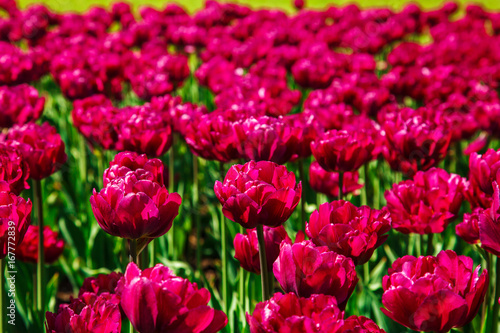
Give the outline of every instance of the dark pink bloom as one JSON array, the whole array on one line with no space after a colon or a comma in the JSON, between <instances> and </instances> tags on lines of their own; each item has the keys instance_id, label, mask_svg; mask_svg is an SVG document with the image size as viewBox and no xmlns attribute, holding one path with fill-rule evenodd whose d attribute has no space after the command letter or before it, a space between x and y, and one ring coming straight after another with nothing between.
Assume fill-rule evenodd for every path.
<instances>
[{"instance_id":1,"label":"dark pink bloom","mask_svg":"<svg viewBox=\"0 0 500 333\"><path fill-rule=\"evenodd\" d=\"M34 88L26 84L21 84L21 85L10 87L4 86L0 88L0 127L10 127L15 124L22 125L28 122L39 119L43 111L45 102L45 98L39 96L38 91Z\"/></svg>"},{"instance_id":2,"label":"dark pink bloom","mask_svg":"<svg viewBox=\"0 0 500 333\"><path fill-rule=\"evenodd\" d=\"M294 173L287 171L286 167L267 161L251 161L243 165L233 165L227 173L223 182L216 181L214 188L215 193L222 205L223 212L226 217L248 229L254 228L259 224L274 227L282 225L290 216L300 200L302 189L301 183L296 182Z\"/></svg>"},{"instance_id":3,"label":"dark pink bloom","mask_svg":"<svg viewBox=\"0 0 500 333\"><path fill-rule=\"evenodd\" d=\"M365 131L353 132L331 130L319 136L316 140L311 143L311 147L312 153L322 168L328 171L343 171L341 172L355 171L364 164L371 160L374 147L374 143L371 137Z\"/></svg>"},{"instance_id":4,"label":"dark pink bloom","mask_svg":"<svg viewBox=\"0 0 500 333\"><path fill-rule=\"evenodd\" d=\"M23 239L31 222L31 214L32 204L29 198L27 201L21 197L19 197L12 193L9 193L9 187L0 183L0 259L4 259L8 255L9 239L9 235L15 237L15 247L19 246Z\"/></svg>"},{"instance_id":5,"label":"dark pink bloom","mask_svg":"<svg viewBox=\"0 0 500 333\"><path fill-rule=\"evenodd\" d=\"M78 296L82 297L84 293L92 293L96 295L100 295L104 293L115 294L115 290L118 282L122 277L123 273L112 272L109 274L100 274L95 277L89 277L85 279L81 288Z\"/></svg>"},{"instance_id":6,"label":"dark pink bloom","mask_svg":"<svg viewBox=\"0 0 500 333\"><path fill-rule=\"evenodd\" d=\"M305 0L294 0L294 2L293 3L295 8L299 10L303 9L305 4L304 1Z\"/></svg>"},{"instance_id":7,"label":"dark pink bloom","mask_svg":"<svg viewBox=\"0 0 500 333\"><path fill-rule=\"evenodd\" d=\"M455 174L448 174L445 170L437 168L431 168L430 170L417 172L413 180L402 181L398 184L394 184L391 190L385 191L385 197L387 201L387 207L391 215L393 228L405 234L410 233L426 234L431 233L440 233L444 231L448 225L457 215L464 197L463 194L466 187L466 180Z\"/></svg>"},{"instance_id":8,"label":"dark pink bloom","mask_svg":"<svg viewBox=\"0 0 500 333\"><path fill-rule=\"evenodd\" d=\"M462 327L471 321L476 315L484 299L489 279L486 269L479 275L480 265L473 269L473 262L471 258L464 256L460 256L450 250L439 252L437 257L429 256L416 258L412 256L406 256L396 260L383 279L383 285L384 293L382 297L383 308L382 312L395 321L413 330L419 331L444 333L453 328Z\"/></svg>"},{"instance_id":9,"label":"dark pink bloom","mask_svg":"<svg viewBox=\"0 0 500 333\"><path fill-rule=\"evenodd\" d=\"M479 237L482 247L487 251L495 255L500 257L500 190L497 182L493 182L494 193L491 207L479 215Z\"/></svg>"},{"instance_id":10,"label":"dark pink bloom","mask_svg":"<svg viewBox=\"0 0 500 333\"><path fill-rule=\"evenodd\" d=\"M264 302L258 303L252 315L246 314L246 318L250 328L250 333L263 333L294 332L292 333L338 332L343 323L344 312L340 310L335 297L327 295L313 295L308 298L300 297L291 292L286 294L276 293L271 299Z\"/></svg>"},{"instance_id":11,"label":"dark pink bloom","mask_svg":"<svg viewBox=\"0 0 500 333\"><path fill-rule=\"evenodd\" d=\"M500 181L500 173L498 172L500 169L500 150L496 151L493 149L489 149L482 155L475 153L471 153L469 160L469 180L473 189L474 193L482 192L488 196L492 197L494 190L492 183L494 181Z\"/></svg>"},{"instance_id":12,"label":"dark pink bloom","mask_svg":"<svg viewBox=\"0 0 500 333\"><path fill-rule=\"evenodd\" d=\"M260 266L258 242L256 229L246 229L246 234L237 234L234 240L235 257L239 262L241 267L250 272L260 274ZM264 234L268 271L272 270L274 262L278 256L280 251L280 245L283 240L287 239L291 241L286 232L283 226L281 226L274 228L264 226Z\"/></svg>"},{"instance_id":13,"label":"dark pink bloom","mask_svg":"<svg viewBox=\"0 0 500 333\"><path fill-rule=\"evenodd\" d=\"M341 327L339 333L385 333L385 330L381 329L374 321L366 317L362 316L351 316L344 320L344 324Z\"/></svg>"},{"instance_id":14,"label":"dark pink bloom","mask_svg":"<svg viewBox=\"0 0 500 333\"><path fill-rule=\"evenodd\" d=\"M22 243L17 247L15 252L17 257L22 261L34 263L38 262L38 234L39 226L29 226L25 235ZM50 264L56 261L62 253L64 249L64 241L58 237L58 233L52 230L49 226L45 226L43 230L44 238L44 259L45 263Z\"/></svg>"},{"instance_id":15,"label":"dark pink bloom","mask_svg":"<svg viewBox=\"0 0 500 333\"><path fill-rule=\"evenodd\" d=\"M125 176L113 179L99 193L94 189L93 194L90 199L93 213L102 229L111 235L128 239L140 240L137 248L141 248L152 240L165 234L171 227L174 219L178 214L181 201L180 195L176 193L169 193L165 186L157 183L152 173L142 169L134 171L129 171Z\"/></svg>"},{"instance_id":16,"label":"dark pink bloom","mask_svg":"<svg viewBox=\"0 0 500 333\"><path fill-rule=\"evenodd\" d=\"M0 183L4 183L8 185L9 191L19 195L24 189L28 189L30 188L27 182L29 175L29 169L28 165L18 150L3 143L0 143Z\"/></svg>"},{"instance_id":17,"label":"dark pink bloom","mask_svg":"<svg viewBox=\"0 0 500 333\"><path fill-rule=\"evenodd\" d=\"M87 293L80 298L75 299L68 305L60 305L57 313L46 312L46 323L45 321L46 332L51 333L81 332L84 333L96 332L121 333L121 315L117 297L107 293L102 294L98 296L91 293Z\"/></svg>"},{"instance_id":18,"label":"dark pink bloom","mask_svg":"<svg viewBox=\"0 0 500 333\"><path fill-rule=\"evenodd\" d=\"M211 333L218 332L226 326L228 321L227 316L221 311L215 310L207 305L210 300L210 292L204 288L199 289L196 283L192 283L188 280L175 276L170 269L160 264L142 271L133 263L130 263L124 275L120 280L116 289L117 294L121 297L121 306L125 314L129 318L135 329L142 333L167 332L181 332L192 333L196 332Z\"/></svg>"},{"instance_id":19,"label":"dark pink bloom","mask_svg":"<svg viewBox=\"0 0 500 333\"><path fill-rule=\"evenodd\" d=\"M304 297L309 297L314 294L321 294L335 296L339 303L339 307L343 309L354 290L358 280L356 273L355 266L352 260L342 255L329 250L327 246L317 246L311 241L304 241L292 244L289 242L285 241L281 243L280 253L274 264L273 271L276 278L285 292L293 292L299 296Z\"/></svg>"},{"instance_id":20,"label":"dark pink bloom","mask_svg":"<svg viewBox=\"0 0 500 333\"><path fill-rule=\"evenodd\" d=\"M22 126L14 125L3 138L7 144L17 149L22 155L24 159L28 164L30 168L30 178L36 180L40 180L49 176L60 169L62 165L66 162L67 158L65 151L65 145L55 128L46 122L41 125L30 123Z\"/></svg>"},{"instance_id":21,"label":"dark pink bloom","mask_svg":"<svg viewBox=\"0 0 500 333\"><path fill-rule=\"evenodd\" d=\"M343 255L352 259L356 265L361 265L368 261L372 255L375 249L385 242L388 236L386 233L390 231L391 227L391 220L390 215L385 208L379 211L371 208L367 206L357 207L349 202L341 200L323 204L311 214L309 221L306 226L306 232L309 238L318 246L327 246L330 250Z\"/></svg>"},{"instance_id":22,"label":"dark pink bloom","mask_svg":"<svg viewBox=\"0 0 500 333\"><path fill-rule=\"evenodd\" d=\"M465 213L463 217L463 221L456 225L456 234L468 243L473 244L479 243L480 239L479 230L479 220L481 215L484 214L484 210L481 208L475 208L472 213Z\"/></svg>"},{"instance_id":23,"label":"dark pink bloom","mask_svg":"<svg viewBox=\"0 0 500 333\"><path fill-rule=\"evenodd\" d=\"M339 172L328 172L321 167L318 162L314 161L310 166L309 171L309 182L312 189L317 192L325 194L331 197L338 197L339 191ZM343 176L343 194L352 193L355 195L359 194L359 189L363 187L363 184L359 184L359 175L357 171L352 172L345 172Z\"/></svg>"},{"instance_id":24,"label":"dark pink bloom","mask_svg":"<svg viewBox=\"0 0 500 333\"><path fill-rule=\"evenodd\" d=\"M115 155L114 159L109 163L109 168L104 171L103 178L103 186L105 187L114 179L126 176L129 171L143 170L152 174L151 180L156 182L161 186L165 185L164 180L164 165L162 161L155 158L150 159L144 154L140 155L135 152L124 151L126 152L121 152Z\"/></svg>"}]
</instances>

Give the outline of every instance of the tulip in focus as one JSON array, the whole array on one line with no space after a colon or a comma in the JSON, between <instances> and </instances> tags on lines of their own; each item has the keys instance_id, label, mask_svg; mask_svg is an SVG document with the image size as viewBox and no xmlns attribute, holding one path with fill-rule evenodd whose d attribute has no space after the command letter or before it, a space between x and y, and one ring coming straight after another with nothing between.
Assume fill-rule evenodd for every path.
<instances>
[{"instance_id":1,"label":"tulip in focus","mask_svg":"<svg viewBox=\"0 0 500 333\"><path fill-rule=\"evenodd\" d=\"M0 143L0 183L4 183L9 187L9 191L18 195L25 189L29 189L30 188L27 182L29 175L29 169L28 165L18 150L3 143Z\"/></svg>"},{"instance_id":2,"label":"tulip in focus","mask_svg":"<svg viewBox=\"0 0 500 333\"><path fill-rule=\"evenodd\" d=\"M341 309L344 309L349 298L353 292L358 281L353 260L342 255L329 250L327 246L317 246L311 241L304 241L291 244L291 242L283 241L280 249L280 253L274 264L273 271L276 278L285 292L293 292L299 296L304 297L309 297L314 294L321 294L335 296Z\"/></svg>"},{"instance_id":3,"label":"tulip in focus","mask_svg":"<svg viewBox=\"0 0 500 333\"><path fill-rule=\"evenodd\" d=\"M265 225L271 227L281 226L290 216L300 200L302 188L301 182L296 183L295 175L284 167L268 161L250 161L243 165L234 165L229 169L223 182L216 181L214 188L215 194L221 203L224 216L248 229L254 228L258 225Z\"/></svg>"},{"instance_id":4,"label":"tulip in focus","mask_svg":"<svg viewBox=\"0 0 500 333\"><path fill-rule=\"evenodd\" d=\"M168 332L180 332L193 333L197 332L210 333L218 332L226 326L228 321L227 317L222 311L216 310L207 305L210 300L210 292L204 288L199 289L196 283L192 283L188 280L175 276L170 269L160 264L142 271L134 263L130 263L127 267L125 274L120 280L116 289L117 294L121 299L120 305L123 311L138 332L143 333Z\"/></svg>"},{"instance_id":5,"label":"tulip in focus","mask_svg":"<svg viewBox=\"0 0 500 333\"><path fill-rule=\"evenodd\" d=\"M388 271L389 275L384 276L383 281L384 293L382 297L383 308L382 312L395 321L413 330L419 331L444 333L454 328L462 327L471 321L476 315L484 299L488 285L489 278L486 270L479 274L480 265L473 269L473 262L471 258L457 254L453 251L448 250L439 252L438 257L429 256L416 258L412 256L405 256L396 260Z\"/></svg>"},{"instance_id":6,"label":"tulip in focus","mask_svg":"<svg viewBox=\"0 0 500 333\"><path fill-rule=\"evenodd\" d=\"M116 154L113 160L109 163L109 168L104 171L103 178L103 186L105 187L114 179L126 176L127 173L131 171L143 170L151 174L151 175L148 179L157 183L161 186L165 185L164 180L164 165L162 161L156 158L148 159L145 153L140 155L138 153L127 151Z\"/></svg>"},{"instance_id":7,"label":"tulip in focus","mask_svg":"<svg viewBox=\"0 0 500 333\"><path fill-rule=\"evenodd\" d=\"M35 263L38 261L38 234L39 226L29 226L23 241L16 249L16 255L21 261ZM58 238L58 233L52 230L48 225L43 228L44 240L44 259L45 263L50 264L56 261L62 253L64 249L64 241Z\"/></svg>"},{"instance_id":8,"label":"tulip in focus","mask_svg":"<svg viewBox=\"0 0 500 333\"><path fill-rule=\"evenodd\" d=\"M481 247L487 251L499 257L500 257L500 191L499 186L497 182L493 182L493 186L494 190L492 206L488 209L484 210L482 214L479 215L479 239L481 243Z\"/></svg>"},{"instance_id":9,"label":"tulip in focus","mask_svg":"<svg viewBox=\"0 0 500 333\"><path fill-rule=\"evenodd\" d=\"M260 266L258 242L257 232L256 229L246 229L246 234L237 234L234 240L235 257L239 262L241 267L250 272L260 274ZM283 226L281 226L274 228L264 226L264 233L268 271L272 270L274 261L276 260L279 254L281 242L286 239L291 241L286 232Z\"/></svg>"},{"instance_id":10,"label":"tulip in focus","mask_svg":"<svg viewBox=\"0 0 500 333\"><path fill-rule=\"evenodd\" d=\"M391 220L390 215L386 209L378 210L372 209L367 206L357 207L349 202L343 201L334 201L334 202L321 204L318 209L311 214L309 222L306 226L306 232L309 238L318 246L326 246L331 250L337 253L345 256L351 258L356 265L362 265L368 261L377 247L384 243L388 236L387 233L391 228Z\"/></svg>"},{"instance_id":11,"label":"tulip in focus","mask_svg":"<svg viewBox=\"0 0 500 333\"><path fill-rule=\"evenodd\" d=\"M479 223L480 217L484 214L484 210L481 208L475 208L472 213L465 213L463 217L463 221L456 225L456 234L469 244L475 244L479 243L480 239Z\"/></svg>"}]
</instances>

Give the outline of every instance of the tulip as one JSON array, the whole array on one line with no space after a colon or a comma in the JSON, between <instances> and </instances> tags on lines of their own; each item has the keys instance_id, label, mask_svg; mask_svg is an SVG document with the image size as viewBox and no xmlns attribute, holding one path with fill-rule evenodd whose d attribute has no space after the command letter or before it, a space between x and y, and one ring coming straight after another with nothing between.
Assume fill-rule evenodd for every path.
<instances>
[{"instance_id":1,"label":"tulip","mask_svg":"<svg viewBox=\"0 0 500 333\"><path fill-rule=\"evenodd\" d=\"M15 124L22 125L31 121L35 121L40 118L44 108L45 101L44 97L39 97L38 91L34 88L26 84L22 84L14 87L0 87L0 108L2 111L0 115L0 127L10 127Z\"/></svg>"},{"instance_id":2,"label":"tulip","mask_svg":"<svg viewBox=\"0 0 500 333\"><path fill-rule=\"evenodd\" d=\"M351 316L344 320L344 323L341 328L339 332L346 333L385 333L385 330L379 328L377 324L370 319L366 317L362 316Z\"/></svg>"},{"instance_id":3,"label":"tulip","mask_svg":"<svg viewBox=\"0 0 500 333\"><path fill-rule=\"evenodd\" d=\"M370 136L365 131L357 132L353 132L330 130L311 143L311 147L312 153L322 168L331 172L338 171L342 172L355 171L370 160L371 160L374 143Z\"/></svg>"},{"instance_id":4,"label":"tulip","mask_svg":"<svg viewBox=\"0 0 500 333\"><path fill-rule=\"evenodd\" d=\"M256 229L246 229L246 234L237 234L234 240L235 257L239 262L241 267L250 272L260 274L260 266L258 242L257 231ZM283 227L272 228L265 226L264 229L264 234L266 251L267 265L269 271L272 270L273 264L279 255L281 242L286 239L291 241Z\"/></svg>"},{"instance_id":5,"label":"tulip","mask_svg":"<svg viewBox=\"0 0 500 333\"><path fill-rule=\"evenodd\" d=\"M264 302L258 303L252 315L246 314L246 318L250 328L250 333L272 332L337 332L343 323L343 311L339 309L336 298L331 296L318 294L305 299L291 292L286 294L276 293L271 299Z\"/></svg>"},{"instance_id":6,"label":"tulip","mask_svg":"<svg viewBox=\"0 0 500 333\"><path fill-rule=\"evenodd\" d=\"M393 228L400 232L407 234L412 233L422 234L439 233L443 232L449 224L457 215L463 200L463 193L466 187L465 179L455 174L448 174L444 169L433 168L426 171L421 171L417 172L413 180L408 180L393 185L392 189L385 192L385 197L387 201L387 207L391 215Z\"/></svg>"},{"instance_id":7,"label":"tulip","mask_svg":"<svg viewBox=\"0 0 500 333\"><path fill-rule=\"evenodd\" d=\"M0 143L0 183L4 183L9 187L9 191L17 195L19 195L24 189L28 189L30 188L27 182L29 175L29 168L27 163L18 150L3 143Z\"/></svg>"},{"instance_id":8,"label":"tulip","mask_svg":"<svg viewBox=\"0 0 500 333\"><path fill-rule=\"evenodd\" d=\"M485 269L479 276L480 265L473 269L473 262L471 258L464 256L460 256L451 250L442 251L435 257L431 256L421 257L405 256L396 260L383 279L383 285L384 293L382 297L382 302L385 308L381 309L383 313L395 321L413 330L419 331L443 333L455 328L463 327L475 317L484 299L488 285L488 273Z\"/></svg>"},{"instance_id":9,"label":"tulip","mask_svg":"<svg viewBox=\"0 0 500 333\"><path fill-rule=\"evenodd\" d=\"M156 181L152 180L153 174L143 169L128 172L125 176L113 179L99 193L94 189L90 200L93 212L101 228L108 233L115 236L138 241L139 251L153 239L162 236L171 228L173 220L178 214L181 201L180 195L176 193L169 193L164 185L160 186Z\"/></svg>"},{"instance_id":10,"label":"tulip","mask_svg":"<svg viewBox=\"0 0 500 333\"><path fill-rule=\"evenodd\" d=\"M96 277L89 277L85 279L81 288L80 289L78 296L81 297L86 293L92 293L96 295L100 295L104 293L115 294L115 290L118 282L122 277L123 273L112 272L109 274L100 274Z\"/></svg>"},{"instance_id":11,"label":"tulip","mask_svg":"<svg viewBox=\"0 0 500 333\"><path fill-rule=\"evenodd\" d=\"M463 217L463 221L456 225L456 234L469 244L475 244L479 243L480 239L479 232L480 234L479 227L479 220L481 215L484 214L484 210L481 208L475 208L472 213L465 213Z\"/></svg>"},{"instance_id":12,"label":"tulip","mask_svg":"<svg viewBox=\"0 0 500 333\"><path fill-rule=\"evenodd\" d=\"M279 255L273 266L273 271L284 292L293 292L301 297L309 297L313 294L321 294L335 296L341 309L345 308L346 303L353 292L358 280L356 273L355 266L352 260L342 255L329 250L327 246L315 246L312 241L303 241L293 244L284 240L281 245Z\"/></svg>"},{"instance_id":13,"label":"tulip","mask_svg":"<svg viewBox=\"0 0 500 333\"><path fill-rule=\"evenodd\" d=\"M479 215L479 220L478 224L479 228L479 239L481 243L481 247L487 251L495 255L500 257L500 232L499 234L500 226L500 190L497 182L493 182L494 193L493 198L492 206L488 209L484 210L482 214Z\"/></svg>"},{"instance_id":14,"label":"tulip","mask_svg":"<svg viewBox=\"0 0 500 333\"><path fill-rule=\"evenodd\" d=\"M45 332L52 333L81 332L96 332L121 333L121 315L116 296L105 293L99 296L89 293L74 300L68 306L60 305L57 313L46 312Z\"/></svg>"},{"instance_id":15,"label":"tulip","mask_svg":"<svg viewBox=\"0 0 500 333\"><path fill-rule=\"evenodd\" d=\"M15 250L16 256L22 261L36 263L38 260L38 236L39 226L29 226L26 233L23 241ZM52 231L50 227L45 226L43 230L44 237L43 241L44 251L44 261L48 264L55 262L63 252L64 248L64 242L62 239L58 239L58 232Z\"/></svg>"},{"instance_id":16,"label":"tulip","mask_svg":"<svg viewBox=\"0 0 500 333\"><path fill-rule=\"evenodd\" d=\"M224 216L248 229L254 228L258 225L265 225L271 227L277 227L283 224L290 216L300 200L302 187L301 183L296 184L295 175L284 167L268 161L250 161L243 165L234 165L229 169L223 182L216 181L214 188L215 193L222 205Z\"/></svg>"},{"instance_id":17,"label":"tulip","mask_svg":"<svg viewBox=\"0 0 500 333\"><path fill-rule=\"evenodd\" d=\"M494 189L492 183L494 181L500 181L497 175L500 168L500 150L496 151L492 149L488 149L485 153L481 155L476 153L471 153L469 160L469 191L466 192L467 199L473 207L489 208L492 205Z\"/></svg>"},{"instance_id":18,"label":"tulip","mask_svg":"<svg viewBox=\"0 0 500 333\"><path fill-rule=\"evenodd\" d=\"M351 258L356 265L362 265L368 261L377 247L384 243L388 236L386 233L390 231L391 227L391 220L390 215L385 208L379 211L365 206L358 208L349 202L343 201L335 201L335 202L323 204L311 214L309 222L306 227L306 232L309 238L318 246L326 246L331 250L337 253L345 256Z\"/></svg>"},{"instance_id":19,"label":"tulip","mask_svg":"<svg viewBox=\"0 0 500 333\"><path fill-rule=\"evenodd\" d=\"M309 180L311 188L315 191L336 198L339 194L339 172L329 172L325 170L315 161L310 165L309 172ZM358 184L359 176L357 171L353 172L345 172L343 176L343 189L342 193L346 194L351 193L355 195L359 195L359 189L363 187L363 184Z\"/></svg>"},{"instance_id":20,"label":"tulip","mask_svg":"<svg viewBox=\"0 0 500 333\"><path fill-rule=\"evenodd\" d=\"M120 280L116 289L117 294L121 299L120 304L125 314L137 331L143 333L166 332L202 332L206 333L217 332L224 328L228 321L227 316L221 311L215 310L207 305L210 300L210 292L204 288L199 289L196 283L192 283L188 280L175 276L169 268L159 264L154 267L141 271L134 263L130 263L127 267L125 274Z\"/></svg>"},{"instance_id":21,"label":"tulip","mask_svg":"<svg viewBox=\"0 0 500 333\"><path fill-rule=\"evenodd\" d=\"M164 165L162 161L156 158L150 159L147 158L146 154L139 155L138 153L126 151L118 153L110 163L109 168L104 171L103 178L103 186L105 187L115 179L126 176L127 173L131 171L143 170L151 174L149 179L157 183L161 186L165 185L164 180Z\"/></svg>"},{"instance_id":22,"label":"tulip","mask_svg":"<svg viewBox=\"0 0 500 333\"><path fill-rule=\"evenodd\" d=\"M41 125L30 123L22 126L14 125L2 139L9 145L17 149L22 155L24 159L28 164L30 168L30 178L38 181L49 176L58 170L67 160L64 143L54 127L53 127L46 122Z\"/></svg>"},{"instance_id":23,"label":"tulip","mask_svg":"<svg viewBox=\"0 0 500 333\"><path fill-rule=\"evenodd\" d=\"M0 183L0 218L1 232L0 236L1 246L0 259L4 259L7 255L9 251L9 248L17 248L22 241L26 233L31 222L31 214L32 204L29 198L27 201L21 197L19 197L12 193L9 193L9 188L4 184ZM11 244L9 246L9 235Z\"/></svg>"}]
</instances>

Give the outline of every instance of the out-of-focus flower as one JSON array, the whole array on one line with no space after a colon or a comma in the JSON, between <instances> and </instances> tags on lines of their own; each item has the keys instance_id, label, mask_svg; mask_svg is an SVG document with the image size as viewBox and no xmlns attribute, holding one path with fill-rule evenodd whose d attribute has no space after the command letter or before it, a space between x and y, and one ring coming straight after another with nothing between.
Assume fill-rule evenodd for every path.
<instances>
[{"instance_id":1,"label":"out-of-focus flower","mask_svg":"<svg viewBox=\"0 0 500 333\"><path fill-rule=\"evenodd\" d=\"M28 165L19 152L14 148L9 146L4 143L0 143L0 183L4 183L8 185L10 191L18 195L22 192L22 190L30 188L27 182L29 175L29 169Z\"/></svg>"},{"instance_id":2,"label":"out-of-focus flower","mask_svg":"<svg viewBox=\"0 0 500 333\"><path fill-rule=\"evenodd\" d=\"M36 263L38 260L38 236L39 226L29 226L22 242L15 250L16 256L22 261ZM45 226L43 230L44 238L44 259L45 263L50 264L56 261L62 253L64 249L64 241L58 238L58 233L52 230L49 226Z\"/></svg>"},{"instance_id":3,"label":"out-of-focus flower","mask_svg":"<svg viewBox=\"0 0 500 333\"><path fill-rule=\"evenodd\" d=\"M115 290L118 282L122 277L123 273L112 272L109 274L100 274L95 277L89 277L85 279L81 288L78 296L82 297L84 293L92 293L96 295L100 295L104 293L115 294Z\"/></svg>"},{"instance_id":4,"label":"out-of-focus flower","mask_svg":"<svg viewBox=\"0 0 500 333\"><path fill-rule=\"evenodd\" d=\"M260 266L258 242L257 233L256 229L246 229L246 234L237 234L234 240L235 257L239 262L241 267L250 272L260 274ZM272 228L264 226L264 236L268 271L272 271L274 262L278 256L280 251L280 245L283 240L287 239L291 241L286 232L283 226Z\"/></svg>"},{"instance_id":5,"label":"out-of-focus flower","mask_svg":"<svg viewBox=\"0 0 500 333\"><path fill-rule=\"evenodd\" d=\"M39 96L38 91L34 88L26 84L21 84L21 85L10 87L4 86L0 88L0 127L10 127L15 124L22 125L28 122L39 119L43 111L45 102L45 98Z\"/></svg>"},{"instance_id":6,"label":"out-of-focus flower","mask_svg":"<svg viewBox=\"0 0 500 333\"><path fill-rule=\"evenodd\" d=\"M21 153L24 159L28 163L30 170L29 177L35 180L40 180L49 176L60 169L67 159L64 143L54 127L53 127L46 122L41 125L33 123L29 123L21 126L15 125L3 136L2 141L15 148Z\"/></svg>"},{"instance_id":7,"label":"out-of-focus flower","mask_svg":"<svg viewBox=\"0 0 500 333\"><path fill-rule=\"evenodd\" d=\"M366 317L362 316L351 316L344 320L344 323L341 328L339 332L346 333L385 333L385 330L379 328L377 324L372 320Z\"/></svg>"},{"instance_id":8,"label":"out-of-focus flower","mask_svg":"<svg viewBox=\"0 0 500 333\"><path fill-rule=\"evenodd\" d=\"M143 169L128 172L125 176L113 179L99 193L94 189L93 194L90 199L93 213L102 229L111 235L139 241L138 248L140 249L153 239L162 236L171 228L173 220L178 214L181 201L180 195L176 193L169 193L165 186L157 183L151 173Z\"/></svg>"},{"instance_id":9,"label":"out-of-focus flower","mask_svg":"<svg viewBox=\"0 0 500 333\"><path fill-rule=\"evenodd\" d=\"M273 271L276 278L285 292L293 292L299 296L304 297L309 297L314 294L321 294L335 296L339 303L339 307L343 309L356 286L358 279L353 261L349 258L329 250L327 246L315 246L312 241L303 241L292 244L289 242L285 241L281 243L280 253L274 264Z\"/></svg>"},{"instance_id":10,"label":"out-of-focus flower","mask_svg":"<svg viewBox=\"0 0 500 333\"><path fill-rule=\"evenodd\" d=\"M465 213L463 217L463 221L456 225L456 234L468 243L470 244L474 244L478 243L480 239L479 232L479 220L481 215L484 214L484 210L481 208L475 208L472 213Z\"/></svg>"},{"instance_id":11,"label":"out-of-focus flower","mask_svg":"<svg viewBox=\"0 0 500 333\"><path fill-rule=\"evenodd\" d=\"M282 225L290 216L300 200L302 189L301 183L296 183L294 172L290 172L284 167L268 161L250 161L243 165L233 165L227 173L223 182L216 181L214 188L215 193L222 205L223 212L226 217L248 229L254 228L258 225L266 225L270 227L276 227Z\"/></svg>"},{"instance_id":12,"label":"out-of-focus flower","mask_svg":"<svg viewBox=\"0 0 500 333\"><path fill-rule=\"evenodd\" d=\"M25 201L22 197L19 197L12 193L10 193L7 185L0 183L0 259L5 258L8 253L9 243L9 236L14 237L16 248L22 242L24 237L31 222L31 214L32 204L30 200Z\"/></svg>"},{"instance_id":13,"label":"out-of-focus flower","mask_svg":"<svg viewBox=\"0 0 500 333\"><path fill-rule=\"evenodd\" d=\"M318 162L314 161L310 166L309 171L309 180L311 188L315 191L321 193L328 195L328 196L337 198L339 193L339 172L328 172L321 167ZM359 189L363 187L363 184L358 184L359 176L357 171L352 172L345 172L343 176L343 194L352 193L355 195L359 194Z\"/></svg>"},{"instance_id":14,"label":"out-of-focus flower","mask_svg":"<svg viewBox=\"0 0 500 333\"><path fill-rule=\"evenodd\" d=\"M483 211L483 213L479 215L479 237L482 247L487 251L499 257L500 257L500 191L498 183L495 181L492 185L494 189L493 199L491 207Z\"/></svg>"},{"instance_id":15,"label":"out-of-focus flower","mask_svg":"<svg viewBox=\"0 0 500 333\"><path fill-rule=\"evenodd\" d=\"M389 212L384 208L380 211L371 208L367 206L357 207L349 202L341 200L323 204L311 214L309 221L306 226L306 232L309 238L318 246L327 246L330 250L343 255L352 259L356 265L361 265L368 261L376 248L382 244L388 237L387 233L391 228L391 220Z\"/></svg>"},{"instance_id":16,"label":"out-of-focus flower","mask_svg":"<svg viewBox=\"0 0 500 333\"><path fill-rule=\"evenodd\" d=\"M121 152L115 155L114 159L109 163L109 168L104 171L103 178L103 186L105 187L113 180L117 178L126 176L128 172L142 169L150 173L152 177L150 179L151 181L155 181L161 186L165 185L164 182L164 165L162 161L155 158L150 159L144 154L140 155L135 152L124 151L126 152Z\"/></svg>"},{"instance_id":17,"label":"out-of-focus flower","mask_svg":"<svg viewBox=\"0 0 500 333\"><path fill-rule=\"evenodd\" d=\"M60 305L57 313L46 312L46 323L45 321L46 332L51 333L82 332L96 332L121 333L121 315L118 300L115 295L105 293L98 296L92 293L88 293L79 298L75 299L68 305Z\"/></svg>"},{"instance_id":18,"label":"out-of-focus flower","mask_svg":"<svg viewBox=\"0 0 500 333\"><path fill-rule=\"evenodd\" d=\"M384 293L382 297L383 308L382 312L395 321L413 330L419 331L444 333L453 328L459 328L470 322L476 315L484 299L489 279L486 269L479 275L480 265L473 269L473 262L471 258L464 256L460 256L450 250L439 252L437 257L430 256L416 258L412 256L405 256L396 260L388 271L389 275L384 276L383 281Z\"/></svg>"},{"instance_id":19,"label":"out-of-focus flower","mask_svg":"<svg viewBox=\"0 0 500 333\"><path fill-rule=\"evenodd\" d=\"M142 271L133 263L129 263L124 275L120 280L116 289L117 294L121 299L121 306L125 314L129 318L135 329L142 333L167 332L181 332L192 333L196 332L213 333L218 332L226 326L228 321L227 316L221 311L215 310L207 305L210 300L210 292L204 288L198 289L197 283L192 283L188 280L175 276L171 270L160 264Z\"/></svg>"},{"instance_id":20,"label":"out-of-focus flower","mask_svg":"<svg viewBox=\"0 0 500 333\"><path fill-rule=\"evenodd\" d=\"M402 233L415 233L419 234L440 233L444 231L448 225L457 215L463 200L466 183L465 179L455 174L448 174L445 170L437 168L433 168L426 171L420 171L416 173L413 180L407 180L393 185L392 189L385 192L385 197L387 201L387 207L391 215L393 228Z\"/></svg>"},{"instance_id":21,"label":"out-of-focus flower","mask_svg":"<svg viewBox=\"0 0 500 333\"><path fill-rule=\"evenodd\" d=\"M374 147L374 143L371 137L364 131L347 133L347 131L330 130L319 136L316 140L311 143L311 147L312 153L322 168L330 172L337 171L346 172L351 171L355 171L364 164L371 160Z\"/></svg>"}]
</instances>

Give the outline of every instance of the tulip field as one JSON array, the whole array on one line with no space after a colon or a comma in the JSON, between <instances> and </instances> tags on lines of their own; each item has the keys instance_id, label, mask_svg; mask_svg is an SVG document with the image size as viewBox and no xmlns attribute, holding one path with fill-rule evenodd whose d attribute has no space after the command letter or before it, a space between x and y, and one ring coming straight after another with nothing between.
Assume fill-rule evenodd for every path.
<instances>
[{"instance_id":1,"label":"tulip field","mask_svg":"<svg viewBox=\"0 0 500 333\"><path fill-rule=\"evenodd\" d=\"M172 3L157 7L119 2L78 12L56 11L40 4L21 6L13 0L0 0L0 316L0 333L134 333L382 333L431 332L500 333L500 12L478 5L449 2L434 10L410 4L394 9L339 4L311 10L303 0L292 1L293 10L267 9L210 0L196 10Z\"/></svg>"}]
</instances>

